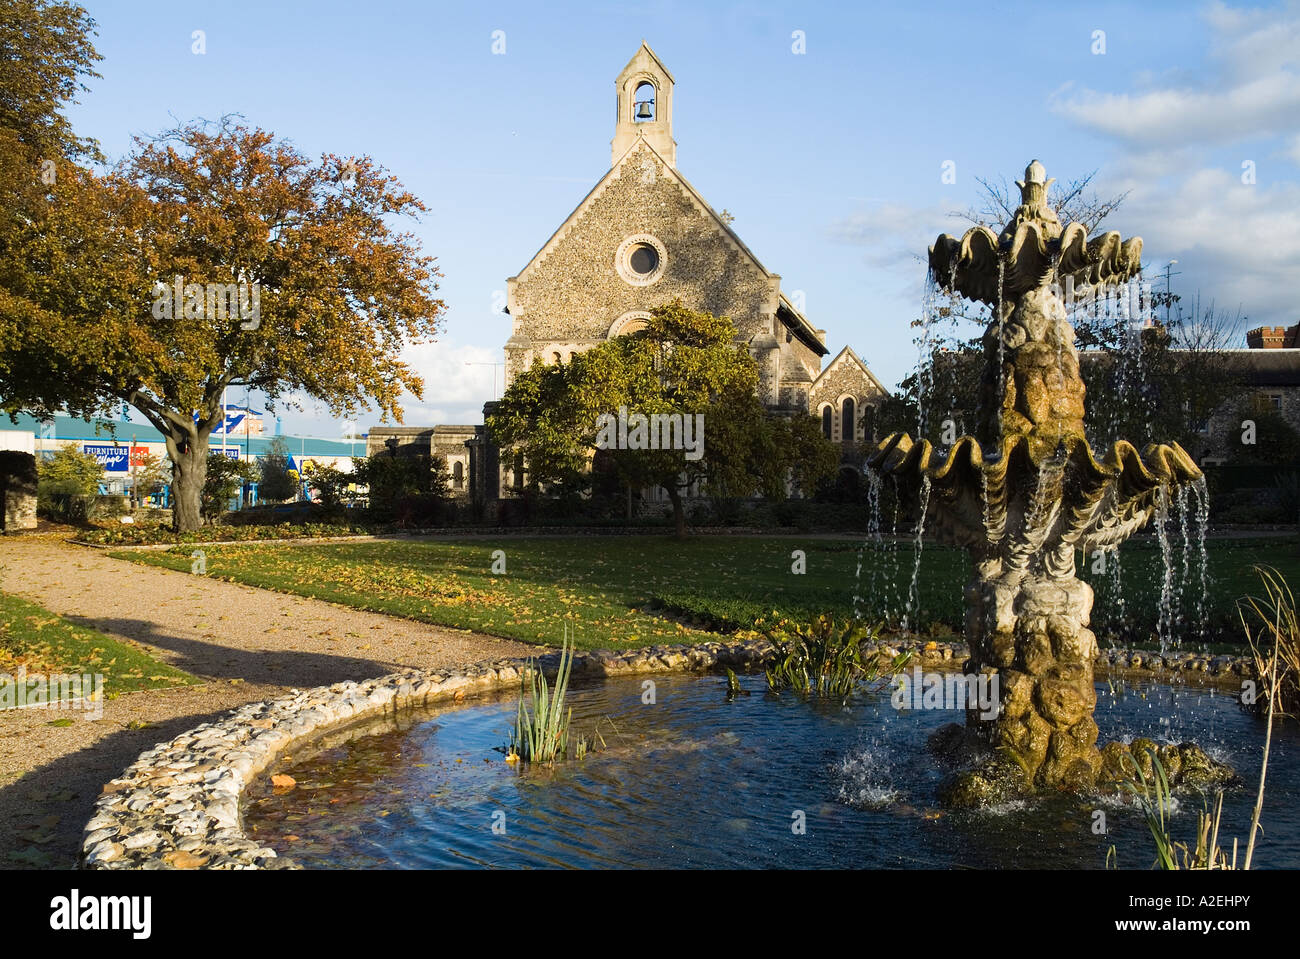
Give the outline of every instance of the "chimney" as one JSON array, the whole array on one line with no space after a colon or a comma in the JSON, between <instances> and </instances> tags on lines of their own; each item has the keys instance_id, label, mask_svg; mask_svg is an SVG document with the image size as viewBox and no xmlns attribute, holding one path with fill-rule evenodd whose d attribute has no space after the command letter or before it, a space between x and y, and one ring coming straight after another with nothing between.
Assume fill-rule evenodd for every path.
<instances>
[{"instance_id":1,"label":"chimney","mask_svg":"<svg viewBox=\"0 0 1300 959\"><path fill-rule=\"evenodd\" d=\"M1271 349L1294 348L1300 347L1300 323L1289 328L1280 326L1274 327L1260 327L1247 332L1247 344L1250 349Z\"/></svg>"}]
</instances>

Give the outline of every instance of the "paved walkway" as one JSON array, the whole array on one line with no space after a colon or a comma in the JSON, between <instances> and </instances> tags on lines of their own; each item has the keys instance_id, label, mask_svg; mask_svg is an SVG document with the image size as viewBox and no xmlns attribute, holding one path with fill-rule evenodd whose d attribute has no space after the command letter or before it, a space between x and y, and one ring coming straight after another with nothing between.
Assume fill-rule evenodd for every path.
<instances>
[{"instance_id":1,"label":"paved walkway","mask_svg":"<svg viewBox=\"0 0 1300 959\"><path fill-rule=\"evenodd\" d=\"M247 702L276 697L290 690L382 675L400 668L449 666L484 659L526 655L533 649L520 643L346 608L320 601L127 562L48 536L0 538L0 590L27 598L67 618L146 649L157 658L205 680L202 685L130 693L106 702L102 720L90 722L71 710L59 715L77 720L70 727L49 727L52 714L40 710L0 711L0 866L72 867L75 863L82 831L101 788L146 749Z\"/></svg>"}]
</instances>

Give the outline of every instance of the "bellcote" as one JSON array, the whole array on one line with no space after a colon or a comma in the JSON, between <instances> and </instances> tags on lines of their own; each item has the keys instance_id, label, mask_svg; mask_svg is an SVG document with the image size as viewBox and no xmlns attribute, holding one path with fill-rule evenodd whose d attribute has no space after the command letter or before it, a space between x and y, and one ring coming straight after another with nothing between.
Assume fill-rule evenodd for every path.
<instances>
[{"instance_id":1,"label":"bellcote","mask_svg":"<svg viewBox=\"0 0 1300 959\"><path fill-rule=\"evenodd\" d=\"M616 79L617 108L615 137L612 142L612 166L634 143L638 137L644 137L671 167L675 167L676 144L672 134L672 98L674 78L644 40L641 46Z\"/></svg>"}]
</instances>

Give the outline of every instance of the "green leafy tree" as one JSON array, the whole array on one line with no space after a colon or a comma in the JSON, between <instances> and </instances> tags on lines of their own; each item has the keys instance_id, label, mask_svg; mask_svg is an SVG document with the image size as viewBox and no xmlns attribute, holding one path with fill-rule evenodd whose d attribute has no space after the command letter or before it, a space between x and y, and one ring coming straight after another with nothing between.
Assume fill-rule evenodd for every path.
<instances>
[{"instance_id":1,"label":"green leafy tree","mask_svg":"<svg viewBox=\"0 0 1300 959\"><path fill-rule=\"evenodd\" d=\"M317 501L323 506L330 508L339 506L348 487L357 482L357 477L352 473L347 473L327 464L310 463L306 468L306 479L317 495Z\"/></svg>"},{"instance_id":2,"label":"green leafy tree","mask_svg":"<svg viewBox=\"0 0 1300 959\"><path fill-rule=\"evenodd\" d=\"M259 498L272 502L281 502L297 495L300 485L296 471L290 470L290 457L287 444L282 437L276 437L272 441L268 450L259 463L260 474L258 492Z\"/></svg>"},{"instance_id":3,"label":"green leafy tree","mask_svg":"<svg viewBox=\"0 0 1300 959\"><path fill-rule=\"evenodd\" d=\"M445 305L433 297L438 271L410 233L396 232L393 221L425 211L425 205L372 160L325 155L315 162L269 133L226 118L218 124L193 123L136 143L131 153L104 177L70 163L52 187L40 229L25 232L14 252L32 265L20 292L33 309L0 313L0 409L47 414L61 407L85 416L130 404L163 434L174 467L175 525L184 531L199 525L210 433L223 417L222 392L233 385L259 391L272 401L289 393L315 397L337 415L352 415L369 403L400 422L402 394L422 395L422 379L399 357L403 347L436 334Z\"/></svg>"},{"instance_id":4,"label":"green leafy tree","mask_svg":"<svg viewBox=\"0 0 1300 959\"><path fill-rule=\"evenodd\" d=\"M832 472L839 453L817 433L813 419L798 425L770 416L757 398L758 369L729 319L689 309L677 301L653 310L644 330L599 344L561 365L536 365L514 379L488 425L497 441L524 454L530 489L571 485L588 471L598 448L607 466L627 488L663 487L672 503L676 535L685 536L684 498L693 487L715 497L743 497L759 494L782 498L792 474L802 488L812 489L823 472ZM697 448L634 448L633 427L615 449L608 441L622 409L631 427L632 415L670 417L684 425L703 416L703 433L692 437Z\"/></svg>"},{"instance_id":5,"label":"green leafy tree","mask_svg":"<svg viewBox=\"0 0 1300 959\"><path fill-rule=\"evenodd\" d=\"M427 455L397 455L384 451L364 458L358 457L353 459L354 466L351 481L369 488L370 509L380 516L393 516L404 499L419 498L435 503L449 499L449 487L444 460Z\"/></svg>"},{"instance_id":6,"label":"green leafy tree","mask_svg":"<svg viewBox=\"0 0 1300 959\"><path fill-rule=\"evenodd\" d=\"M239 493L244 484L253 482L258 474L253 464L228 457L221 453L209 451L204 477L201 502L202 506L202 516L207 523L215 522L228 510L231 502Z\"/></svg>"}]
</instances>

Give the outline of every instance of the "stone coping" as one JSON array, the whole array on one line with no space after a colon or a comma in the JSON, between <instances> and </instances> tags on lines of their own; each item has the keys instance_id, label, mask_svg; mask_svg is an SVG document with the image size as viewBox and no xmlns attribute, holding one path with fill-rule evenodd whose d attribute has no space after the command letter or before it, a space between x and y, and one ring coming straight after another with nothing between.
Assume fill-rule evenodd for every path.
<instances>
[{"instance_id":1,"label":"stone coping","mask_svg":"<svg viewBox=\"0 0 1300 959\"><path fill-rule=\"evenodd\" d=\"M358 720L393 715L404 708L460 701L468 694L517 684L528 659L516 658L480 663L456 670L406 670L370 680L319 687L273 701L247 704L216 723L205 723L141 754L135 763L105 786L84 833L80 864L87 869L240 869L299 868L292 860L244 835L239 805L245 789L289 746ZM574 655L573 674L584 678L684 670L705 671L723 666L758 666L770 659L775 649L767 639L759 638L736 642L648 647L633 651L584 651ZM1134 672L1141 678L1169 681L1177 669L1199 680L1235 681L1251 671L1247 658L1178 653L1178 657L1111 650L1100 653L1095 666L1104 671ZM915 651L919 665L942 669L958 668L967 655L964 644L916 641L881 644L892 656L906 648ZM553 678L560 654L548 652L536 660L544 672Z\"/></svg>"}]
</instances>

